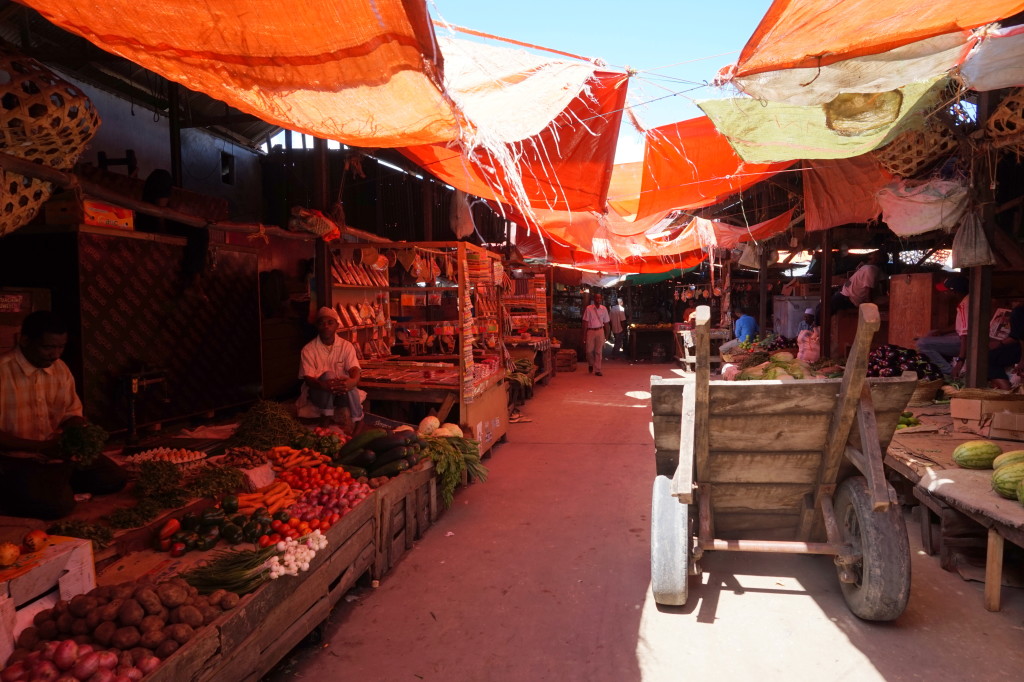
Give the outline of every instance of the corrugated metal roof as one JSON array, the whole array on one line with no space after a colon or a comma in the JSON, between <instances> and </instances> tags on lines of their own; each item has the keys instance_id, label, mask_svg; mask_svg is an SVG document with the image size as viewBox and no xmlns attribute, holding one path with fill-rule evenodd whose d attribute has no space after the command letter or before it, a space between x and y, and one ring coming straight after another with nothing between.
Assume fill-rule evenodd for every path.
<instances>
[{"instance_id":1,"label":"corrugated metal roof","mask_svg":"<svg viewBox=\"0 0 1024 682\"><path fill-rule=\"evenodd\" d=\"M74 78L165 116L169 113L168 95L170 84L166 79L122 58L103 51L82 38L60 29L29 8L10 2L0 10L0 39L10 47L50 67ZM178 86L182 127L200 127L240 145L255 149L279 131L279 127L242 112L204 94Z\"/></svg>"}]
</instances>

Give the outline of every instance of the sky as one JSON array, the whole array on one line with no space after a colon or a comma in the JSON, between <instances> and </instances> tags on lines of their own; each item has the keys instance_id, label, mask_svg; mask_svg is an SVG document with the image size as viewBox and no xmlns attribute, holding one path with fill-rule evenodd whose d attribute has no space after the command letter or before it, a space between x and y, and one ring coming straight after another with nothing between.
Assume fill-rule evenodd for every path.
<instances>
[{"instance_id":1,"label":"sky","mask_svg":"<svg viewBox=\"0 0 1024 682\"><path fill-rule=\"evenodd\" d=\"M564 0L518 0L496 3L477 0L427 0L431 16L451 24L578 55L603 59L610 67L631 68L640 72L630 81L628 101L643 126L649 128L703 115L693 101L728 96L732 92L708 86L720 68L733 63L771 4L771 0L635 0L571 2ZM626 125L620 137L616 162L641 161L643 152L642 137ZM435 27L440 36L445 34L443 27Z\"/></svg>"}]
</instances>

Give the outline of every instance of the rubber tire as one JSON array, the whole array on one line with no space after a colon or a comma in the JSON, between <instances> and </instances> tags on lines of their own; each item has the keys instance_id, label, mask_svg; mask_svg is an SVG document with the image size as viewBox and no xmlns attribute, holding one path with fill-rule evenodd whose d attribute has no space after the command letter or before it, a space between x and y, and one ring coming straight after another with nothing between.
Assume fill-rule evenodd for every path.
<instances>
[{"instance_id":1,"label":"rubber tire","mask_svg":"<svg viewBox=\"0 0 1024 682\"><path fill-rule=\"evenodd\" d=\"M841 590L850 610L861 619L872 621L892 621L903 613L909 600L911 559L907 532L900 505L892 505L885 511L873 511L866 479L862 476L855 476L843 481L838 487L834 500L834 510L842 539L853 546L854 552L862 555L862 561L850 568L859 576L856 583L840 582Z\"/></svg>"},{"instance_id":2,"label":"rubber tire","mask_svg":"<svg viewBox=\"0 0 1024 682\"><path fill-rule=\"evenodd\" d=\"M652 590L656 603L663 605L680 606L686 603L688 596L688 580L691 544L689 522L689 507L671 495L672 480L669 476L660 475L655 478L652 495L651 570Z\"/></svg>"}]
</instances>

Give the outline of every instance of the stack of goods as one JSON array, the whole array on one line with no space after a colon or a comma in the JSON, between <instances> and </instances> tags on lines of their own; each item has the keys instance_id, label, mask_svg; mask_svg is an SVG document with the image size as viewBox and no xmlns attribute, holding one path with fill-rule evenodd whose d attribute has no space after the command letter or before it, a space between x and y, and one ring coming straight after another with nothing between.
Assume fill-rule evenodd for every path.
<instances>
[{"instance_id":1,"label":"stack of goods","mask_svg":"<svg viewBox=\"0 0 1024 682\"><path fill-rule=\"evenodd\" d=\"M559 372L571 372L576 371L578 361L575 349L563 349L557 351L555 358L555 369Z\"/></svg>"},{"instance_id":2,"label":"stack of goods","mask_svg":"<svg viewBox=\"0 0 1024 682\"><path fill-rule=\"evenodd\" d=\"M868 354L868 376L875 377L898 377L904 372L916 372L919 380L933 381L942 379L942 372L924 356L914 350L888 344L879 347Z\"/></svg>"},{"instance_id":3,"label":"stack of goods","mask_svg":"<svg viewBox=\"0 0 1024 682\"><path fill-rule=\"evenodd\" d=\"M438 479L443 503L447 507L451 506L456 486L461 482L464 475L479 481L485 481L489 471L482 465L478 442L465 438L461 428L457 425L449 423L441 424L437 418L431 416L423 419L417 431L419 439L424 443L423 452L433 460Z\"/></svg>"},{"instance_id":4,"label":"stack of goods","mask_svg":"<svg viewBox=\"0 0 1024 682\"><path fill-rule=\"evenodd\" d=\"M32 625L21 632L17 640L17 647L0 674L1 680L71 680L105 682L140 679L157 669L162 661L193 638L195 634L238 605L240 596L222 590L202 597L196 589L180 578L156 584L141 578L139 581L99 587L35 614Z\"/></svg>"},{"instance_id":5,"label":"stack of goods","mask_svg":"<svg viewBox=\"0 0 1024 682\"><path fill-rule=\"evenodd\" d=\"M335 283L344 285L355 286L385 287L389 286L387 269L380 269L350 260L343 259L340 254L335 254L331 264L332 275Z\"/></svg>"},{"instance_id":6,"label":"stack of goods","mask_svg":"<svg viewBox=\"0 0 1024 682\"><path fill-rule=\"evenodd\" d=\"M722 375L725 380L795 380L828 378L829 374L815 369L813 365L795 358L793 354L788 352L775 352L770 355L763 353L754 353L746 358L743 366L732 364L727 364L722 367Z\"/></svg>"},{"instance_id":7,"label":"stack of goods","mask_svg":"<svg viewBox=\"0 0 1024 682\"><path fill-rule=\"evenodd\" d=\"M207 456L205 452L189 450L181 448L174 448L160 447L143 451L137 454L125 457L124 461L128 468L137 470L139 465L143 462L152 461L168 462L184 468L190 468L202 464Z\"/></svg>"},{"instance_id":8,"label":"stack of goods","mask_svg":"<svg viewBox=\"0 0 1024 682\"><path fill-rule=\"evenodd\" d=\"M1024 505L1024 450L1015 450L1004 452L999 444L986 440L976 440L959 444L953 452L952 459L958 466L968 469L992 469L991 483L993 491L1000 496L1009 499L1015 499Z\"/></svg>"}]
</instances>

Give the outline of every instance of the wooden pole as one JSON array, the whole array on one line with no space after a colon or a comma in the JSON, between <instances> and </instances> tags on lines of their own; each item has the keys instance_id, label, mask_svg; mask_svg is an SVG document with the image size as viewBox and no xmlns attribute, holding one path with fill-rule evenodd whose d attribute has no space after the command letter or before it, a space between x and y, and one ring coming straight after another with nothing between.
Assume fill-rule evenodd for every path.
<instances>
[{"instance_id":1,"label":"wooden pole","mask_svg":"<svg viewBox=\"0 0 1024 682\"><path fill-rule=\"evenodd\" d=\"M971 268L969 274L970 286L968 308L967 387L984 388L988 383L988 359L989 323L991 316L991 300L992 266L980 266ZM995 225L994 189L996 180L989 165L989 150L983 146L974 158L973 180L976 203L982 207L982 224L988 243L992 244ZM979 93L978 122L987 121L994 104L990 92Z\"/></svg>"},{"instance_id":2,"label":"wooden pole","mask_svg":"<svg viewBox=\"0 0 1024 682\"><path fill-rule=\"evenodd\" d=\"M767 329L768 289L768 257L769 251L767 243L763 242L760 244L759 265L759 274L758 278L759 290L758 327L762 336L764 335Z\"/></svg>"},{"instance_id":3,"label":"wooden pole","mask_svg":"<svg viewBox=\"0 0 1024 682\"><path fill-rule=\"evenodd\" d=\"M183 176L183 169L181 143L181 117L179 91L179 84L168 81L168 110L170 161L170 171L174 186L182 188Z\"/></svg>"},{"instance_id":4,"label":"wooden pole","mask_svg":"<svg viewBox=\"0 0 1024 682\"><path fill-rule=\"evenodd\" d=\"M289 232L276 227L250 223L240 223L229 221L210 221L194 215L155 205L121 194L95 182L80 178L75 175L0 152L0 168L29 177L33 177L49 182L62 189L81 190L84 194L145 214L197 227L204 227L215 230L251 234L260 233L290 239L309 241L317 237L310 233Z\"/></svg>"},{"instance_id":5,"label":"wooden pole","mask_svg":"<svg viewBox=\"0 0 1024 682\"><path fill-rule=\"evenodd\" d=\"M819 340L820 344L820 356L824 358L831 357L831 288L832 273L834 266L832 252L832 235L830 230L825 230L822 235L821 276L821 301L819 322L820 326Z\"/></svg>"},{"instance_id":6,"label":"wooden pole","mask_svg":"<svg viewBox=\"0 0 1024 682\"><path fill-rule=\"evenodd\" d=\"M316 208L325 214L329 214L329 181L327 163L327 141L320 138L314 138L313 161L313 203ZM316 294L321 305L333 306L332 294L333 290L331 269L330 265L332 257L326 241L316 240L314 252L314 273L317 284Z\"/></svg>"}]
</instances>

